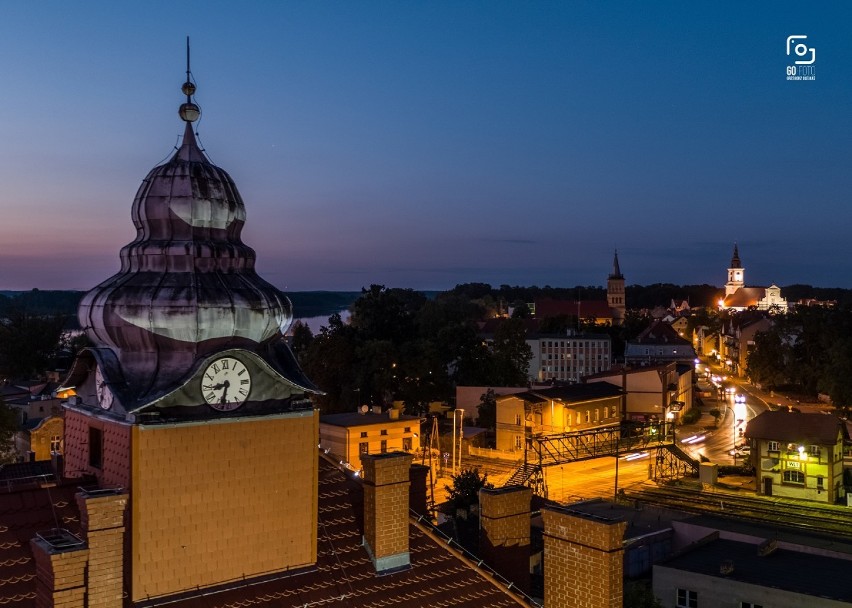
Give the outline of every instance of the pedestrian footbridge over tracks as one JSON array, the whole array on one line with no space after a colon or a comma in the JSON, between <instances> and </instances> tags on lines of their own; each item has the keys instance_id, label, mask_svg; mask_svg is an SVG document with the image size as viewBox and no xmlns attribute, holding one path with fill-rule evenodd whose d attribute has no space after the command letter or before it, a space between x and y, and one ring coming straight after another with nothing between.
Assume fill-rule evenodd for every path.
<instances>
[{"instance_id":1,"label":"pedestrian footbridge over tracks","mask_svg":"<svg viewBox=\"0 0 852 608\"><path fill-rule=\"evenodd\" d=\"M654 453L651 463L653 479L670 479L697 474L699 464L676 445L674 423L647 422L643 423L623 422L618 424L571 432L555 434L528 434L525 441L524 461L503 485L528 485L538 495L547 497L547 490L544 474L545 467L604 457L619 457L632 453L647 451Z\"/></svg>"}]
</instances>

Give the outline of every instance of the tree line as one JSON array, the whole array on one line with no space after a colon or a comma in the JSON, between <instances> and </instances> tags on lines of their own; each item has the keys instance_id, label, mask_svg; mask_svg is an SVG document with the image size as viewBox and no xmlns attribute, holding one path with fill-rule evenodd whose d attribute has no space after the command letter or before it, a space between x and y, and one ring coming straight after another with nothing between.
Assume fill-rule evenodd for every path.
<instances>
[{"instance_id":1,"label":"tree line","mask_svg":"<svg viewBox=\"0 0 852 608\"><path fill-rule=\"evenodd\" d=\"M852 407L852 307L829 308L813 307L800 307L789 313L773 316L773 325L766 331L755 335L754 347L747 358L747 367L749 376L766 387L774 389L792 389L808 395L827 394L837 408L848 410Z\"/></svg>"}]
</instances>

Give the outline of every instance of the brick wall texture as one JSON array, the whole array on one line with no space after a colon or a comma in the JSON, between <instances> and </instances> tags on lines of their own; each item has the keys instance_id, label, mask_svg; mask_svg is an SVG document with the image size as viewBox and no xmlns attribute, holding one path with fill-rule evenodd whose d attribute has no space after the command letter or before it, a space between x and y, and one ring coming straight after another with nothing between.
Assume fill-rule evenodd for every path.
<instances>
[{"instance_id":1,"label":"brick wall texture","mask_svg":"<svg viewBox=\"0 0 852 608\"><path fill-rule=\"evenodd\" d=\"M602 520L570 513L564 510L542 509L544 525L544 560L545 608L555 608L567 606L582 606L586 608L622 608L623 599L623 537L627 522L619 520Z\"/></svg>"},{"instance_id":2,"label":"brick wall texture","mask_svg":"<svg viewBox=\"0 0 852 608\"><path fill-rule=\"evenodd\" d=\"M130 443L131 425L99 419L71 410L65 410L65 439L64 443L65 473L67 477L78 477L87 472L96 476L100 485L109 488L121 487L126 488L130 486ZM89 465L89 427L100 428L103 432L102 466L98 468Z\"/></svg>"},{"instance_id":3,"label":"brick wall texture","mask_svg":"<svg viewBox=\"0 0 852 608\"><path fill-rule=\"evenodd\" d=\"M89 550L88 579L88 599L87 606L91 608L121 608L124 588L123 582L124 570L125 530L124 520L128 502L128 496L123 494L100 496L89 496L80 493L76 497L81 515L81 524L85 532Z\"/></svg>"},{"instance_id":4,"label":"brick wall texture","mask_svg":"<svg viewBox=\"0 0 852 608\"><path fill-rule=\"evenodd\" d=\"M492 568L526 592L530 589L530 504L532 493L528 487L517 486L512 488L486 489L481 490L479 495L480 515L480 555Z\"/></svg>"},{"instance_id":5,"label":"brick wall texture","mask_svg":"<svg viewBox=\"0 0 852 608\"><path fill-rule=\"evenodd\" d=\"M86 585L86 568L89 551L84 548L70 551L56 552L50 549L43 542L32 540L31 545L36 565L36 593L35 604L36 608L81 608L85 607Z\"/></svg>"},{"instance_id":6,"label":"brick wall texture","mask_svg":"<svg viewBox=\"0 0 852 608\"><path fill-rule=\"evenodd\" d=\"M376 559L407 552L409 548L409 530L408 526L409 508L409 468L413 459L410 454L398 452L379 455L366 455L361 458L364 469L364 537Z\"/></svg>"},{"instance_id":7,"label":"brick wall texture","mask_svg":"<svg viewBox=\"0 0 852 608\"><path fill-rule=\"evenodd\" d=\"M318 420L316 411L275 418L241 419L211 423L190 423L172 426L134 426L132 440L131 531L131 597L134 601L313 564L316 560L317 508Z\"/></svg>"}]
</instances>

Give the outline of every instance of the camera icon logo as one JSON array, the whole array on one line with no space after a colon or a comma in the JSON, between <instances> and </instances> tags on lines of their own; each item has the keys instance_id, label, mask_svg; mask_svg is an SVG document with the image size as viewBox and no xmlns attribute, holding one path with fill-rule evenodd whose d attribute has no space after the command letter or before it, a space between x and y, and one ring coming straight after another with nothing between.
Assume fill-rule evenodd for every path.
<instances>
[{"instance_id":1,"label":"camera icon logo","mask_svg":"<svg viewBox=\"0 0 852 608\"><path fill-rule=\"evenodd\" d=\"M792 35L787 37L787 55L790 56L792 51L797 57L806 57L809 53L811 58L803 60L798 60L794 61L794 64L799 65L812 65L815 61L815 47L809 47L803 42L799 42L807 39L807 35Z\"/></svg>"}]
</instances>

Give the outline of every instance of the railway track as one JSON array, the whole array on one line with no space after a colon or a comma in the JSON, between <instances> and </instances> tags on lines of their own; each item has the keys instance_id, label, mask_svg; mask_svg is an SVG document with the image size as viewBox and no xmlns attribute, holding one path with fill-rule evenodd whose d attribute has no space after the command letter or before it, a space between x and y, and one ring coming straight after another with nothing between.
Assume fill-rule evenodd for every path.
<instances>
[{"instance_id":1,"label":"railway track","mask_svg":"<svg viewBox=\"0 0 852 608\"><path fill-rule=\"evenodd\" d=\"M728 518L804 531L852 540L852 511L845 507L814 504L801 504L777 498L749 497L723 493L706 492L701 490L672 486L661 486L657 488L647 488L626 492L626 497L646 504L677 509L685 512L723 516Z\"/></svg>"}]
</instances>

